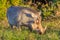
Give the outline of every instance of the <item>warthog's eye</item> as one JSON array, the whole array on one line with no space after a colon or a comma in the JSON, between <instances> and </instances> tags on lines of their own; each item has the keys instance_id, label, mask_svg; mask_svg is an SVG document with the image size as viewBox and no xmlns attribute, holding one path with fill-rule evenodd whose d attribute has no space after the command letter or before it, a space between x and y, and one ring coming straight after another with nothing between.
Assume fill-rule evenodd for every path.
<instances>
[{"instance_id":1,"label":"warthog's eye","mask_svg":"<svg viewBox=\"0 0 60 40\"><path fill-rule=\"evenodd\" d=\"M36 23L37 24L39 24L39 20L37 18Z\"/></svg>"},{"instance_id":2,"label":"warthog's eye","mask_svg":"<svg viewBox=\"0 0 60 40\"><path fill-rule=\"evenodd\" d=\"M37 24L39 21L40 20L36 20Z\"/></svg>"}]
</instances>

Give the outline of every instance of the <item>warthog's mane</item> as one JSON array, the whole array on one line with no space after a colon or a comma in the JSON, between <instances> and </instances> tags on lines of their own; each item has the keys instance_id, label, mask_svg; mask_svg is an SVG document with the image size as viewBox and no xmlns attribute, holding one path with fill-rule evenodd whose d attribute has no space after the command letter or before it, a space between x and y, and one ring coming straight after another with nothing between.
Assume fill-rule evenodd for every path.
<instances>
[{"instance_id":1,"label":"warthog's mane","mask_svg":"<svg viewBox=\"0 0 60 40\"><path fill-rule=\"evenodd\" d=\"M28 7L16 6L12 6L10 7L17 8L20 10L23 9L21 10L25 10L35 13L33 14L38 14L39 11L33 9Z\"/></svg>"}]
</instances>

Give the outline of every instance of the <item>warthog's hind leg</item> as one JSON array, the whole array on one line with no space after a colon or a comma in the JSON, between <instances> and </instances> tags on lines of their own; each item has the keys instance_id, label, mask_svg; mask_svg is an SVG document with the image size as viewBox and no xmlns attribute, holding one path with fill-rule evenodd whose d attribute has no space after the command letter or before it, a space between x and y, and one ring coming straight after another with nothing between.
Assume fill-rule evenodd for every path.
<instances>
[{"instance_id":1,"label":"warthog's hind leg","mask_svg":"<svg viewBox=\"0 0 60 40\"><path fill-rule=\"evenodd\" d=\"M13 29L13 25L10 24L11 29Z\"/></svg>"}]
</instances>

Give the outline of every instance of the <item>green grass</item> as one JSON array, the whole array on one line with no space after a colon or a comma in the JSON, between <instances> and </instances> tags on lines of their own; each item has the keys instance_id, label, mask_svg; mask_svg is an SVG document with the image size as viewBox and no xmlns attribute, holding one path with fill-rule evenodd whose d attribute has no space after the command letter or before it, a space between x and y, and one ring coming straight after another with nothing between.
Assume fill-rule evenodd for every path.
<instances>
[{"instance_id":1,"label":"green grass","mask_svg":"<svg viewBox=\"0 0 60 40\"><path fill-rule=\"evenodd\" d=\"M53 19L55 20L51 19L53 20L48 20L42 21L42 24L45 28L47 26L48 27L45 34L41 35L35 32L29 32L31 31L27 28L23 27L21 31L16 29L12 30L10 27L11 26L4 26L4 23L2 26L0 23L0 40L60 40L60 20L59 22L60 19Z\"/></svg>"}]
</instances>

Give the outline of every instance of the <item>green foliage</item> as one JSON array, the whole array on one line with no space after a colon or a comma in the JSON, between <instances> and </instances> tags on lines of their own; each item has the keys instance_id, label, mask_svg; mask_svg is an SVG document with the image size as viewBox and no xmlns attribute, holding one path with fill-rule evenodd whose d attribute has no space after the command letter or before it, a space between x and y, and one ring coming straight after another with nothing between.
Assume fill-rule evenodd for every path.
<instances>
[{"instance_id":1,"label":"green foliage","mask_svg":"<svg viewBox=\"0 0 60 40\"><path fill-rule=\"evenodd\" d=\"M25 5L23 2L23 0L0 0L0 19L1 19L5 18L7 9L8 8L13 5L15 6L19 6L30 7L30 5ZM51 0L54 2L50 5L46 4L47 5L42 5L40 6L42 7L38 8L42 10L42 15L43 13L44 17L47 17L53 15L53 13L55 10L56 9L57 10L58 3L60 6L60 1L58 0ZM38 5L37 4L37 6L38 6ZM33 8L33 7L32 6L32 8ZM43 9L43 7L44 7L44 8ZM54 9L54 7L55 7L55 8Z\"/></svg>"}]
</instances>

